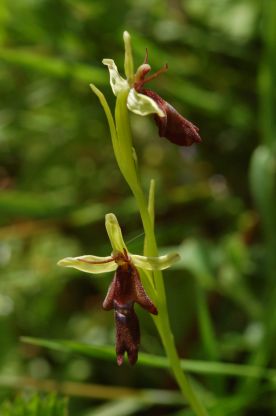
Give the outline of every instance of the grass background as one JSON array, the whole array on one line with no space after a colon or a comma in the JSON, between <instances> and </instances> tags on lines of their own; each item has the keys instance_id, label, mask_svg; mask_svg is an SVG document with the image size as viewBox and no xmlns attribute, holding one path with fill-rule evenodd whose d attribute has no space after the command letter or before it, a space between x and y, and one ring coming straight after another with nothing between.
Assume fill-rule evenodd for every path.
<instances>
[{"instance_id":1,"label":"grass background","mask_svg":"<svg viewBox=\"0 0 276 416\"><path fill-rule=\"evenodd\" d=\"M173 379L165 369L138 366L117 368L115 360L105 361L98 355L91 357L91 348L81 352L72 345L59 351L20 341L21 336L54 340L64 339L93 345L113 345L113 314L102 311L101 304L112 275L96 280L80 272L57 268L56 263L61 257L87 254L108 255L111 250L104 227L104 215L111 211L117 215L130 250L142 253L143 242L142 229L135 204L115 164L107 124L97 98L91 94L88 84L92 82L104 91L110 103L114 103L106 69L101 63L102 58L113 58L122 72L123 68L123 31L128 30L132 35L135 65L141 64L147 46L153 71L168 63L169 71L151 83L151 87L200 128L203 143L183 150L158 137L152 118L131 117L135 144L145 189L151 177L156 180L156 229L159 246L164 249L176 247L183 259L165 274L171 322L180 356L186 359L238 364L244 366L275 367L276 296L274 279L276 274L276 197L275 126L276 74L275 50L276 6L275 1L241 0L121 0L115 4L109 0L1 0L0 5L0 279L0 401L8 412L18 395L28 396L32 390L55 391L69 397L69 415L190 415L189 410L184 410ZM215 364L211 364L211 370L205 374L202 367L193 380L214 415L274 415L276 410L274 373L267 377L245 375L238 377L223 370L219 376L214 374ZM141 352L162 356L162 349L151 319L137 307L142 329ZM45 387L46 380L54 382Z\"/></svg>"}]
</instances>

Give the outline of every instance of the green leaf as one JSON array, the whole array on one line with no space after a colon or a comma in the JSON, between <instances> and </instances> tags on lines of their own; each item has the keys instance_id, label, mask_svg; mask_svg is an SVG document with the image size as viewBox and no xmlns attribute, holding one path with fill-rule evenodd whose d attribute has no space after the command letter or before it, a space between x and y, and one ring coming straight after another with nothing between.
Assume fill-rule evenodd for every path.
<instances>
[{"instance_id":1,"label":"green leaf","mask_svg":"<svg viewBox=\"0 0 276 416\"><path fill-rule=\"evenodd\" d=\"M265 226L268 233L274 232L276 222L274 212L274 207L276 199L276 159L274 154L267 146L259 146L254 152L252 157L250 169L250 183L253 195Z\"/></svg>"},{"instance_id":2,"label":"green leaf","mask_svg":"<svg viewBox=\"0 0 276 416\"><path fill-rule=\"evenodd\" d=\"M77 81L87 84L92 80L98 84L103 85L106 79L104 70L96 67L79 63L72 65L72 61L68 61L53 56L40 54L23 48L0 48L0 57L4 62L30 70L57 78L67 78L69 74Z\"/></svg>"},{"instance_id":3,"label":"green leaf","mask_svg":"<svg viewBox=\"0 0 276 416\"><path fill-rule=\"evenodd\" d=\"M276 268L276 259L275 255L276 245L276 218L275 214L276 192L276 158L274 152L270 150L267 146L259 146L254 152L252 156L250 168L250 175L249 177L252 193L261 216L262 224L267 242L266 251L267 249L268 272L271 278L271 281L274 283Z\"/></svg>"},{"instance_id":4,"label":"green leaf","mask_svg":"<svg viewBox=\"0 0 276 416\"><path fill-rule=\"evenodd\" d=\"M269 369L253 366L245 365L241 365L233 363L223 363L211 361L189 360L181 360L181 365L182 369L193 373L219 375L239 377L245 377L260 378L274 382L276 379L276 369ZM51 349L69 353L80 353L93 358L115 361L115 354L114 347L105 345L100 346L64 340L51 340L27 337L22 337L20 341L27 343L44 347ZM169 369L170 367L168 359L166 357L143 353L140 353L137 365L163 369Z\"/></svg>"}]
</instances>

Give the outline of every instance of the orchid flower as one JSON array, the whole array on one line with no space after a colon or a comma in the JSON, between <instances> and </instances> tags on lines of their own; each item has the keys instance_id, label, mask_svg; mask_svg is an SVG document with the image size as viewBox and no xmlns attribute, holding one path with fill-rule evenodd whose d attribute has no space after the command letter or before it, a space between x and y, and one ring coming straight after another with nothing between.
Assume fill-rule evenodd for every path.
<instances>
[{"instance_id":1,"label":"orchid flower","mask_svg":"<svg viewBox=\"0 0 276 416\"><path fill-rule=\"evenodd\" d=\"M114 214L106 214L106 228L112 247L112 252L110 256L102 257L88 255L77 257L68 257L59 261L58 265L77 269L88 273L97 274L116 271L103 304L103 308L106 310L114 309L115 314L116 336L116 352L118 365L123 364L124 353L127 352L129 363L133 365L137 360L140 341L140 332L138 319L135 313L134 306L135 302L152 314L157 315L157 309L146 293L140 279L139 269L143 269L147 271L166 269L179 259L179 254L170 254L157 257L149 257L132 254L128 251L122 236L122 232L116 217Z\"/></svg>"},{"instance_id":2,"label":"orchid flower","mask_svg":"<svg viewBox=\"0 0 276 416\"><path fill-rule=\"evenodd\" d=\"M168 69L168 65L163 66L159 71L146 78L146 75L151 71L151 67L148 63L148 53L146 50L146 56L143 64L139 66L132 80L125 80L119 73L116 64L112 59L103 59L103 64L107 66L109 71L111 88L116 97L120 91L129 89L127 100L127 106L129 110L136 114L143 116L152 114L159 130L159 136L167 138L170 141L180 146L189 146L195 142L202 142L199 133L199 128L178 113L176 109L162 98L158 94L151 90L143 88L145 84L157 77Z\"/></svg>"}]
</instances>

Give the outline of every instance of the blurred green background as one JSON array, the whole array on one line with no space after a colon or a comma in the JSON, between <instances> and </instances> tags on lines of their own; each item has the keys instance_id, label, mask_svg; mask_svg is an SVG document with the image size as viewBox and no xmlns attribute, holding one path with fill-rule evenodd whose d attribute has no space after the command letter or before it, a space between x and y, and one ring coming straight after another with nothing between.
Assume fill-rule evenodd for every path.
<instances>
[{"instance_id":1,"label":"blurred green background","mask_svg":"<svg viewBox=\"0 0 276 416\"><path fill-rule=\"evenodd\" d=\"M40 348L22 343L20 335L53 339L60 338L95 344L114 344L113 314L102 311L101 305L112 276L96 279L77 271L57 268L56 263L61 257L87 254L108 255L111 250L104 227L104 215L111 211L117 215L130 251L143 253L142 227L134 201L115 164L106 120L98 101L89 88L90 81L103 90L111 106L115 103L109 84L108 72L101 62L103 58L113 58L123 73L123 30L131 32L136 67L141 64L147 47L153 72L167 62L170 70L149 85L201 129L202 144L180 149L159 136L151 117L131 116L135 144L145 190L151 177L156 179L156 232L161 250L177 248L183 260L165 274L171 323L180 355L185 358L275 367L276 297L274 280L276 276L276 173L275 151L276 5L275 0L120 0L116 3L108 0L0 0L0 263L1 272L0 285L0 402L10 400L32 386L47 392L40 383L45 379L81 383L70 390L69 415L190 415L175 400L168 406L121 399L115 403L105 401L116 398L116 390L104 390L105 386L125 386L130 388L177 389L174 380L166 370L124 366L118 369L115 363ZM219 407L211 415L274 415L276 411L275 378L265 382L257 378L199 375L196 381ZM163 351L157 333L149 316L137 308L142 326L142 351L162 355ZM101 385L102 394L92 393L84 399L87 383Z\"/></svg>"}]
</instances>

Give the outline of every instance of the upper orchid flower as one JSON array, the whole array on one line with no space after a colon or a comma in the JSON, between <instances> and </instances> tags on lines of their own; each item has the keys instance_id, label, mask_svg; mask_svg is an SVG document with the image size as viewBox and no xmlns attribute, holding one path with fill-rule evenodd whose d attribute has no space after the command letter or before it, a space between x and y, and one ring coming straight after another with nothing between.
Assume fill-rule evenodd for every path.
<instances>
[{"instance_id":1,"label":"upper orchid flower","mask_svg":"<svg viewBox=\"0 0 276 416\"><path fill-rule=\"evenodd\" d=\"M179 114L175 108L168 103L157 94L151 90L144 88L144 84L155 78L168 69L167 64L157 72L146 78L146 75L150 72L151 67L148 63L148 51L146 55L144 62L137 70L132 81L130 82L121 77L115 63L112 59L104 59L103 64L108 66L110 77L110 82L113 93L117 96L120 91L124 89L129 89L127 104L128 109L136 114L143 116L153 114L156 123L159 129L159 137L165 137L170 141L180 146L189 146L195 142L202 142L198 132L200 130L195 125Z\"/></svg>"},{"instance_id":2,"label":"upper orchid flower","mask_svg":"<svg viewBox=\"0 0 276 416\"><path fill-rule=\"evenodd\" d=\"M140 341L140 334L139 323L134 310L134 304L135 302L154 315L158 313L157 309L146 293L141 282L138 269L151 270L161 270L167 268L180 258L177 254L171 254L158 257L149 257L131 254L127 251L117 219L114 214L106 214L106 228L113 250L111 255L107 257L100 257L89 255L74 258L70 257L60 260L58 264L61 266L70 267L89 273L96 274L115 271L115 275L112 281L102 307L106 310L114 309L115 313L116 335L116 346L117 362L120 366L123 362L124 353L127 352L129 361L133 365L137 360Z\"/></svg>"}]
</instances>

